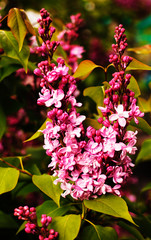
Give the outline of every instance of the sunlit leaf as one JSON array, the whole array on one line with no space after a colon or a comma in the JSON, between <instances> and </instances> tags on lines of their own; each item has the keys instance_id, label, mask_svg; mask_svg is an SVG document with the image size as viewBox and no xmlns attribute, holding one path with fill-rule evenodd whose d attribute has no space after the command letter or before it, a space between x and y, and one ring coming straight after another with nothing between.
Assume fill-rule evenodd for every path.
<instances>
[{"instance_id":1,"label":"sunlit leaf","mask_svg":"<svg viewBox=\"0 0 151 240\"><path fill-rule=\"evenodd\" d=\"M19 45L19 52L22 48L23 44L27 31L26 27L20 13L20 10L17 8L14 8L10 9L10 10L8 14L7 23L11 30L11 31L16 39Z\"/></svg>"},{"instance_id":2,"label":"sunlit leaf","mask_svg":"<svg viewBox=\"0 0 151 240\"><path fill-rule=\"evenodd\" d=\"M77 236L79 232L81 223L81 219L80 215L79 215L69 214L71 215L61 216L53 218L52 223L50 226L52 228L56 231L59 232L59 240L74 240Z\"/></svg>"},{"instance_id":3,"label":"sunlit leaf","mask_svg":"<svg viewBox=\"0 0 151 240\"><path fill-rule=\"evenodd\" d=\"M20 9L20 13L24 22L24 23L26 26L26 28L29 34L30 33L32 35L36 35L35 29L33 27L26 13L23 9Z\"/></svg>"},{"instance_id":4,"label":"sunlit leaf","mask_svg":"<svg viewBox=\"0 0 151 240\"><path fill-rule=\"evenodd\" d=\"M151 70L151 66L145 64L139 61L134 58L133 59L131 63L130 63L126 70Z\"/></svg>"},{"instance_id":5,"label":"sunlit leaf","mask_svg":"<svg viewBox=\"0 0 151 240\"><path fill-rule=\"evenodd\" d=\"M135 93L135 96L136 98L141 95L140 89L136 80L133 76L131 76L129 85L128 86L129 89Z\"/></svg>"},{"instance_id":6,"label":"sunlit leaf","mask_svg":"<svg viewBox=\"0 0 151 240\"><path fill-rule=\"evenodd\" d=\"M128 51L134 52L138 54L150 54L151 52L151 45L149 44L145 45L144 45L140 47L130 48L128 48Z\"/></svg>"},{"instance_id":7,"label":"sunlit leaf","mask_svg":"<svg viewBox=\"0 0 151 240\"><path fill-rule=\"evenodd\" d=\"M7 56L11 58L19 61L20 63L24 68L27 73L27 71L28 59L30 54L29 47L27 45L23 45L23 46L20 52L19 53L18 45L17 41L11 32L9 31L0 30L0 46L3 48L6 55Z\"/></svg>"},{"instance_id":8,"label":"sunlit leaf","mask_svg":"<svg viewBox=\"0 0 151 240\"><path fill-rule=\"evenodd\" d=\"M16 39L19 45L19 52L22 48L25 37L27 33L28 32L29 32L33 35L35 35L35 33L34 29L31 24L24 10L21 10L17 8L11 8L8 14L7 23L11 30L11 31Z\"/></svg>"},{"instance_id":9,"label":"sunlit leaf","mask_svg":"<svg viewBox=\"0 0 151 240\"><path fill-rule=\"evenodd\" d=\"M73 76L74 78L85 79L95 68L100 67L104 69L104 68L98 65L97 65L91 61L89 60L85 60L81 62L78 67Z\"/></svg>"},{"instance_id":10,"label":"sunlit leaf","mask_svg":"<svg viewBox=\"0 0 151 240\"><path fill-rule=\"evenodd\" d=\"M0 167L0 194L2 194L10 191L15 188L16 185L18 181L19 175L19 170L18 170L14 168L8 167L4 168L6 167Z\"/></svg>"},{"instance_id":11,"label":"sunlit leaf","mask_svg":"<svg viewBox=\"0 0 151 240\"><path fill-rule=\"evenodd\" d=\"M141 147L141 149L136 159L136 163L141 162L139 161L144 161L151 160L151 139L148 139L144 141Z\"/></svg>"},{"instance_id":12,"label":"sunlit leaf","mask_svg":"<svg viewBox=\"0 0 151 240\"><path fill-rule=\"evenodd\" d=\"M99 198L92 200L84 200L84 204L86 207L95 211L110 215L115 217L122 218L134 224L135 224L130 214L129 214L127 205L125 201L121 198L117 196L110 194L106 195L104 195Z\"/></svg>"},{"instance_id":13,"label":"sunlit leaf","mask_svg":"<svg viewBox=\"0 0 151 240\"><path fill-rule=\"evenodd\" d=\"M60 206L60 198L62 191L62 190L59 185L59 184L56 185L53 183L55 179L56 178L47 174L42 174L44 175L33 175L32 180L35 185L43 192L52 199L53 199L54 202L59 206Z\"/></svg>"},{"instance_id":14,"label":"sunlit leaf","mask_svg":"<svg viewBox=\"0 0 151 240\"><path fill-rule=\"evenodd\" d=\"M137 120L138 118L139 122L137 125L133 119L130 123L130 125L135 127L141 130L150 135L151 133L151 126L142 118L138 117Z\"/></svg>"}]
</instances>

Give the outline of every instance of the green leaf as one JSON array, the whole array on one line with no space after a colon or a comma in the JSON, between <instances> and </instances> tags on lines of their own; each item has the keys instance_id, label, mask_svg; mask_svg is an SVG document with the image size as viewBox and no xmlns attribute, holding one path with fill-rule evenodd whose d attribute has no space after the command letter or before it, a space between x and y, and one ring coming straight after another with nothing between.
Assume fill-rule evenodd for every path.
<instances>
[{"instance_id":1,"label":"green leaf","mask_svg":"<svg viewBox=\"0 0 151 240\"><path fill-rule=\"evenodd\" d=\"M16 234L16 235L20 232L25 229L25 225L27 222L28 221L24 221L19 228Z\"/></svg>"},{"instance_id":2,"label":"green leaf","mask_svg":"<svg viewBox=\"0 0 151 240\"><path fill-rule=\"evenodd\" d=\"M44 175L33 175L32 180L35 185L43 192L48 196L59 206L60 206L60 198L62 191L62 190L59 185L59 184L56 185L53 183L56 178L47 174L42 174Z\"/></svg>"},{"instance_id":3,"label":"green leaf","mask_svg":"<svg viewBox=\"0 0 151 240\"><path fill-rule=\"evenodd\" d=\"M52 228L56 231L59 232L59 240L74 240L77 236L79 232L81 223L81 219L80 215L76 215L72 214L71 215L67 215L62 217L63 216L56 217L52 220L52 224L49 226Z\"/></svg>"},{"instance_id":4,"label":"green leaf","mask_svg":"<svg viewBox=\"0 0 151 240\"><path fill-rule=\"evenodd\" d=\"M90 97L96 104L97 106L97 110L99 114L103 114L100 112L102 111L98 109L98 106L103 106L104 94L104 87L102 86L95 86L93 87L89 87L84 90L83 95L86 96Z\"/></svg>"},{"instance_id":5,"label":"green leaf","mask_svg":"<svg viewBox=\"0 0 151 240\"><path fill-rule=\"evenodd\" d=\"M37 165L35 164L31 164L28 166L27 164L26 169L26 170L30 172L32 175L41 175L41 173Z\"/></svg>"},{"instance_id":6,"label":"green leaf","mask_svg":"<svg viewBox=\"0 0 151 240\"><path fill-rule=\"evenodd\" d=\"M26 13L23 9L20 9L20 13L24 22L24 23L26 26L26 28L29 34L30 33L32 35L36 35L35 29L33 27Z\"/></svg>"},{"instance_id":7,"label":"green leaf","mask_svg":"<svg viewBox=\"0 0 151 240\"><path fill-rule=\"evenodd\" d=\"M141 95L140 89L136 80L133 76L131 76L129 85L128 86L129 89L135 93L135 96L136 98Z\"/></svg>"},{"instance_id":8,"label":"green leaf","mask_svg":"<svg viewBox=\"0 0 151 240\"><path fill-rule=\"evenodd\" d=\"M101 124L99 124L97 120L89 118L86 118L85 122L84 120L84 125L87 129L88 126L91 126L97 130L101 128Z\"/></svg>"},{"instance_id":9,"label":"green leaf","mask_svg":"<svg viewBox=\"0 0 151 240\"><path fill-rule=\"evenodd\" d=\"M1 228L5 229L3 228L10 229L16 229L18 226L14 219L9 215L1 211L0 212L0 228Z\"/></svg>"},{"instance_id":10,"label":"green leaf","mask_svg":"<svg viewBox=\"0 0 151 240\"><path fill-rule=\"evenodd\" d=\"M10 75L18 69L19 69L19 64L18 66L16 65L7 65L7 67L1 68L0 69L0 81L1 81Z\"/></svg>"},{"instance_id":11,"label":"green leaf","mask_svg":"<svg viewBox=\"0 0 151 240\"><path fill-rule=\"evenodd\" d=\"M37 132L33 134L30 138L23 142L26 142L31 141L41 136L42 135L44 134L42 132L40 132L46 128L46 122L48 121L52 121L48 118L47 118L40 128L36 131Z\"/></svg>"},{"instance_id":12,"label":"green leaf","mask_svg":"<svg viewBox=\"0 0 151 240\"><path fill-rule=\"evenodd\" d=\"M19 170L18 170L14 168L6 167L7 168L3 167L0 167L0 194L2 194L10 191L16 187L18 181L19 175Z\"/></svg>"},{"instance_id":13,"label":"green leaf","mask_svg":"<svg viewBox=\"0 0 151 240\"><path fill-rule=\"evenodd\" d=\"M11 8L8 14L7 23L11 30L11 31L16 39L19 45L19 51L21 51L25 37L27 33L28 32L34 35L35 35L35 33L34 29L31 24L24 10L21 10L17 8Z\"/></svg>"},{"instance_id":14,"label":"green leaf","mask_svg":"<svg viewBox=\"0 0 151 240\"><path fill-rule=\"evenodd\" d=\"M11 30L11 31L16 39L19 45L19 51L21 51L25 37L27 32L26 25L25 25L21 15L20 12L21 11L17 8L14 8L10 9L10 10L8 14L7 23Z\"/></svg>"},{"instance_id":15,"label":"green leaf","mask_svg":"<svg viewBox=\"0 0 151 240\"><path fill-rule=\"evenodd\" d=\"M146 216L141 214L140 213L138 217L137 215L135 219L136 223L137 224L138 224L140 232L142 232L144 236L150 237L151 239L151 229L150 231L151 227L151 221L148 216Z\"/></svg>"},{"instance_id":16,"label":"green leaf","mask_svg":"<svg viewBox=\"0 0 151 240\"><path fill-rule=\"evenodd\" d=\"M133 59L131 63L130 63L126 70L129 70L127 71L132 70L151 70L151 66L145 64L139 61L134 58Z\"/></svg>"},{"instance_id":17,"label":"green leaf","mask_svg":"<svg viewBox=\"0 0 151 240\"><path fill-rule=\"evenodd\" d=\"M3 48L6 55L6 56L14 59L19 61L20 63L24 68L27 73L27 70L28 60L30 53L30 51L28 46L27 45L23 45L23 46L20 52L19 53L18 45L17 41L11 32L9 31L0 30L0 46Z\"/></svg>"},{"instance_id":18,"label":"green leaf","mask_svg":"<svg viewBox=\"0 0 151 240\"><path fill-rule=\"evenodd\" d=\"M30 193L36 192L40 190L32 183L23 182L19 182L17 185L17 186L13 191L13 195L14 193L15 197L25 197Z\"/></svg>"},{"instance_id":19,"label":"green leaf","mask_svg":"<svg viewBox=\"0 0 151 240\"><path fill-rule=\"evenodd\" d=\"M51 200L47 200L49 201L45 201L42 205L38 206L36 210L38 221L39 225L40 223L41 215L44 214L45 214L52 217L61 216L65 214L69 211L77 211L76 208L75 208L73 203L71 203L58 207L56 203L55 203Z\"/></svg>"},{"instance_id":20,"label":"green leaf","mask_svg":"<svg viewBox=\"0 0 151 240\"><path fill-rule=\"evenodd\" d=\"M129 225L125 222L120 221L119 223L118 221L118 225L125 229L135 237L136 237L137 240L145 240L141 233L134 227Z\"/></svg>"},{"instance_id":21,"label":"green leaf","mask_svg":"<svg viewBox=\"0 0 151 240\"><path fill-rule=\"evenodd\" d=\"M151 52L151 45L149 44L145 45L144 45L140 47L130 48L128 48L128 51L134 52L138 54L150 54Z\"/></svg>"},{"instance_id":22,"label":"green leaf","mask_svg":"<svg viewBox=\"0 0 151 240\"><path fill-rule=\"evenodd\" d=\"M118 239L116 231L111 227L103 227L99 225L96 225L92 224L92 225L85 227L81 234L80 235L80 239L83 240L116 240Z\"/></svg>"},{"instance_id":23,"label":"green leaf","mask_svg":"<svg viewBox=\"0 0 151 240\"><path fill-rule=\"evenodd\" d=\"M151 95L147 100L143 98L139 97L138 98L138 102L137 102L139 107L142 112L146 113L147 112L151 112Z\"/></svg>"},{"instance_id":24,"label":"green leaf","mask_svg":"<svg viewBox=\"0 0 151 240\"><path fill-rule=\"evenodd\" d=\"M8 57L4 56L2 56L0 60L0 81L1 81L8 76L14 72L18 69L20 68L20 63L18 61Z\"/></svg>"},{"instance_id":25,"label":"green leaf","mask_svg":"<svg viewBox=\"0 0 151 240\"><path fill-rule=\"evenodd\" d=\"M149 183L141 190L142 192L146 191L151 190L151 182Z\"/></svg>"},{"instance_id":26,"label":"green leaf","mask_svg":"<svg viewBox=\"0 0 151 240\"><path fill-rule=\"evenodd\" d=\"M142 145L141 149L136 159L136 163L140 163L138 162L143 161L151 160L151 139L148 139L144 141Z\"/></svg>"},{"instance_id":27,"label":"green leaf","mask_svg":"<svg viewBox=\"0 0 151 240\"><path fill-rule=\"evenodd\" d=\"M150 135L151 133L151 126L142 118L138 117L137 120L138 118L139 122L137 125L133 119L130 123L130 125L142 130L143 131L148 134Z\"/></svg>"},{"instance_id":28,"label":"green leaf","mask_svg":"<svg viewBox=\"0 0 151 240\"><path fill-rule=\"evenodd\" d=\"M129 214L127 205L125 201L121 198L117 196L110 194L106 195L104 195L99 198L92 200L84 200L84 204L86 207L95 211L110 215L115 217L122 218L134 224L135 224L130 214Z\"/></svg>"},{"instance_id":29,"label":"green leaf","mask_svg":"<svg viewBox=\"0 0 151 240\"><path fill-rule=\"evenodd\" d=\"M95 68L100 67L104 69L104 68L98 65L97 65L91 61L89 60L86 60L82 61L79 65L77 69L73 75L74 78L78 78L83 80L84 79L92 72Z\"/></svg>"},{"instance_id":30,"label":"green leaf","mask_svg":"<svg viewBox=\"0 0 151 240\"><path fill-rule=\"evenodd\" d=\"M7 162L16 167L19 167L20 163L19 157L17 156L13 157L6 157L2 159ZM0 162L0 167L7 167L8 165L6 163L2 162ZM20 157L23 158L23 156Z\"/></svg>"},{"instance_id":31,"label":"green leaf","mask_svg":"<svg viewBox=\"0 0 151 240\"><path fill-rule=\"evenodd\" d=\"M0 104L0 139L1 139L6 130L6 117Z\"/></svg>"}]
</instances>

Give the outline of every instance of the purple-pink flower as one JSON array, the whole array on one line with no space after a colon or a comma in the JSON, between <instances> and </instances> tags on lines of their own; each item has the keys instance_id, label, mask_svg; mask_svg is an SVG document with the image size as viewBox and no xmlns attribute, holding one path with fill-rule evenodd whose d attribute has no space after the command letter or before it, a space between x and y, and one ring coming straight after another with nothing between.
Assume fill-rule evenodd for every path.
<instances>
[{"instance_id":1,"label":"purple-pink flower","mask_svg":"<svg viewBox=\"0 0 151 240\"><path fill-rule=\"evenodd\" d=\"M121 127L125 127L126 125L126 118L130 117L129 116L129 112L128 111L124 111L124 108L122 104L118 105L116 108L115 106L116 113L111 115L110 114L109 120L112 121L118 120L118 122Z\"/></svg>"}]
</instances>

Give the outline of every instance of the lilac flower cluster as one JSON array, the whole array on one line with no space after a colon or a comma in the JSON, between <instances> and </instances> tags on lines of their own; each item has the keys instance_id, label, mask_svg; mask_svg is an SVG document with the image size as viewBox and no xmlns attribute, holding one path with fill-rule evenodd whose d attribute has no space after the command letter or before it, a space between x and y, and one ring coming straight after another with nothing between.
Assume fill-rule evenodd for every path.
<instances>
[{"instance_id":1,"label":"lilac flower cluster","mask_svg":"<svg viewBox=\"0 0 151 240\"><path fill-rule=\"evenodd\" d=\"M120 24L115 31L115 36L116 44L113 45L114 54L110 55L110 60L115 66L118 71L113 74L113 79L109 82L110 88L105 91L104 107L100 107L103 116L97 120L103 125L98 131L90 126L85 130L83 124L86 117L77 113L76 107L79 107L83 104L76 102L75 93L77 91L76 80L68 74L68 68L62 59L58 58L57 65L44 61L38 64L38 68L34 72L35 74L42 77L40 85L42 89L38 100L38 104L48 107L47 117L50 119L46 124L46 128L42 131L44 135L44 147L47 155L51 156L51 161L49 165L57 178L54 183L61 182L61 187L64 191L62 195L64 197L69 194L75 199L84 199L95 198L107 192L120 195L120 188L127 178L131 173L131 169L134 165L131 160L128 154L135 154L136 149L135 145L137 132L125 130L132 118L138 123L137 117L142 117L144 113L141 113L134 97L134 93L127 88L131 77L130 73L125 75L125 70L132 58L123 55L124 51L127 46L126 37L124 33L125 29Z\"/></svg>"},{"instance_id":2,"label":"lilac flower cluster","mask_svg":"<svg viewBox=\"0 0 151 240\"><path fill-rule=\"evenodd\" d=\"M37 223L36 209L33 207L23 206L25 207L20 206L19 208L15 208L14 211L14 216L18 216L18 219L23 220L28 222L25 225L25 232L28 233L35 234L39 236L39 240L53 240L57 239L58 235L58 232L55 232L54 229L52 229L48 230L48 225L52 222L52 218L51 217L44 214L42 214L41 219L41 221L42 227L39 227Z\"/></svg>"},{"instance_id":3,"label":"lilac flower cluster","mask_svg":"<svg viewBox=\"0 0 151 240\"><path fill-rule=\"evenodd\" d=\"M77 39L79 35L78 32L79 28L81 27L83 23L83 19L81 19L81 15L79 12L78 14L70 16L71 22L66 24L66 29L60 32L60 33L58 36L58 40L59 40L62 47L67 54L67 61L68 63L71 67L74 73L78 65L77 60L80 58L82 58L82 53L84 52L84 48L83 47L78 45L72 44L73 41Z\"/></svg>"},{"instance_id":4,"label":"lilac flower cluster","mask_svg":"<svg viewBox=\"0 0 151 240\"><path fill-rule=\"evenodd\" d=\"M52 58L52 56L59 44L59 42L57 41L51 41L52 36L55 31L55 28L49 25L52 23L52 19L51 19L49 14L43 7L40 11L41 18L40 18L37 20L40 25L39 29L38 30L39 34L43 41L42 46L38 47L36 47L36 50L43 56L50 56L48 57Z\"/></svg>"}]
</instances>

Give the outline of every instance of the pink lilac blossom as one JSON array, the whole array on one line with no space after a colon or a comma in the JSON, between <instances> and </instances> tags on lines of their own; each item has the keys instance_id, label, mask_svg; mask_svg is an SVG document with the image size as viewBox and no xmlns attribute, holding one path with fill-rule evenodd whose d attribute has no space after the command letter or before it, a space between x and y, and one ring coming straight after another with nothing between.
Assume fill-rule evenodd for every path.
<instances>
[{"instance_id":1,"label":"pink lilac blossom","mask_svg":"<svg viewBox=\"0 0 151 240\"><path fill-rule=\"evenodd\" d=\"M57 177L54 183L61 182L61 187L64 191L62 195L64 197L69 194L75 199L82 199L96 198L102 194L111 193L120 195L121 188L127 178L131 175L133 164L131 158L126 154L135 154L136 132L128 131L126 129L132 118L142 117L143 115L136 104L133 92L127 88L131 75L124 72L126 68L132 60L129 56L122 57L127 46L124 26L120 25L115 29L115 36L116 44L112 44L114 54L110 55L110 61L118 71L113 74L113 79L109 82L110 86L105 92L104 106L100 106L103 116L97 120L104 125L97 130L90 126L84 130L83 122L86 117L77 113L76 106L75 92L77 89L76 82L78 81L68 74L67 68L64 62L61 58L57 59L58 66L45 61L38 64L38 68L33 72L38 75L41 74L41 85L42 89L37 103L48 107L47 116L50 120L46 125L46 128L42 131L44 135L44 148L51 159L49 166L54 173L53 175ZM72 18L72 20L75 24L76 19Z\"/></svg>"},{"instance_id":2,"label":"pink lilac blossom","mask_svg":"<svg viewBox=\"0 0 151 240\"><path fill-rule=\"evenodd\" d=\"M63 49L66 52L67 56L67 61L70 66L71 66L72 70L74 73L78 66L78 64L77 60L83 57L82 56L82 55L85 51L83 47L84 46L81 46L73 44L71 43L74 41L78 38L79 34L78 33L79 29L82 25L83 23L83 19L81 19L81 14L79 13L75 15L70 16L71 22L66 24L66 29L60 32L59 36L58 34L58 39Z\"/></svg>"}]
</instances>

